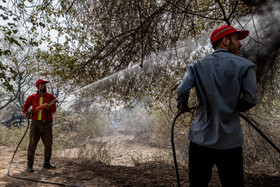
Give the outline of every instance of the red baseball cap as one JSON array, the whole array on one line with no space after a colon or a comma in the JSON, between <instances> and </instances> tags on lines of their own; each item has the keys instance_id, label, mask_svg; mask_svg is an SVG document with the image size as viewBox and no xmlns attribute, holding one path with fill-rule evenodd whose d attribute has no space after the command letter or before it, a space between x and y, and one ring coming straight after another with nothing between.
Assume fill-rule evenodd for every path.
<instances>
[{"instance_id":1,"label":"red baseball cap","mask_svg":"<svg viewBox=\"0 0 280 187\"><path fill-rule=\"evenodd\" d=\"M233 33L237 33L238 35L238 39L241 40L245 38L249 35L249 31L247 30L242 30L238 31L233 27L229 25L223 25L225 26L221 26L217 28L217 29L213 31L210 37L212 46L214 42L228 35Z\"/></svg>"},{"instance_id":2,"label":"red baseball cap","mask_svg":"<svg viewBox=\"0 0 280 187\"><path fill-rule=\"evenodd\" d=\"M45 81L42 79L38 79L35 84L36 86L36 87L41 83L49 83L49 81Z\"/></svg>"}]
</instances>

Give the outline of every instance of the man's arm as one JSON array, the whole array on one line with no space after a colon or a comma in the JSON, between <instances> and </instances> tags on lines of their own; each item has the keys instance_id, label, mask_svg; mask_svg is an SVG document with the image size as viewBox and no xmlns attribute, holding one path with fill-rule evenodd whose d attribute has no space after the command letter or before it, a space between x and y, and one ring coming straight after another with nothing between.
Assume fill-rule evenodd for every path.
<instances>
[{"instance_id":1,"label":"man's arm","mask_svg":"<svg viewBox=\"0 0 280 187\"><path fill-rule=\"evenodd\" d=\"M28 96L24 104L23 109L22 111L25 118L29 118L29 115L26 115L26 113L31 105L32 103L32 96Z\"/></svg>"},{"instance_id":2,"label":"man's arm","mask_svg":"<svg viewBox=\"0 0 280 187\"><path fill-rule=\"evenodd\" d=\"M255 106L258 102L258 95L256 79L256 74L254 69L251 65L243 77L241 83L241 91L243 94L242 98L238 101L237 105L238 109L240 112L244 112Z\"/></svg>"},{"instance_id":3,"label":"man's arm","mask_svg":"<svg viewBox=\"0 0 280 187\"><path fill-rule=\"evenodd\" d=\"M191 67L189 67L183 79L183 80L178 87L177 92L177 105L178 109L182 112L187 112L189 111L188 102L189 97L189 93L194 84L194 75L192 70Z\"/></svg>"}]
</instances>

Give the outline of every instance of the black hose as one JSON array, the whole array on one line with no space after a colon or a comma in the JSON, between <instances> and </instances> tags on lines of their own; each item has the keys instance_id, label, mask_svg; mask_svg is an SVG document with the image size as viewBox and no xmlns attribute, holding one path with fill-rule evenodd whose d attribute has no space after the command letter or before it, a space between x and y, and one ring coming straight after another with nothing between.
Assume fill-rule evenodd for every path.
<instances>
[{"instance_id":1,"label":"black hose","mask_svg":"<svg viewBox=\"0 0 280 187\"><path fill-rule=\"evenodd\" d=\"M183 112L179 112L175 117L172 124L171 129L171 140L172 148L174 163L176 172L177 182L178 187L180 187L180 180L178 166L177 164L176 153L174 139L174 129L175 123L178 117L182 114L183 114Z\"/></svg>"},{"instance_id":2,"label":"black hose","mask_svg":"<svg viewBox=\"0 0 280 187\"><path fill-rule=\"evenodd\" d=\"M177 164L176 153L174 139L174 128L177 118L184 112L179 112L175 117L172 124L171 131L171 141L173 156L175 168L176 172L177 182L178 187L180 187L180 180L178 166ZM271 145L278 153L280 153L280 149L262 132L257 126L246 117L243 114L239 113L240 116L248 123ZM194 107L190 108L192 109L196 108Z\"/></svg>"},{"instance_id":3,"label":"black hose","mask_svg":"<svg viewBox=\"0 0 280 187\"><path fill-rule=\"evenodd\" d=\"M59 183L52 182L39 180L28 178L20 177L11 175L10 173L10 169L13 162L13 160L19 147L27 132L29 128L30 124L30 120L28 117L28 124L25 132L23 136L17 146L15 150L9 165L8 171L7 175L10 177L17 179L27 180L30 181L44 183L48 184L52 184L62 186L66 186L77 187L79 186L71 185L67 184Z\"/></svg>"},{"instance_id":4,"label":"black hose","mask_svg":"<svg viewBox=\"0 0 280 187\"><path fill-rule=\"evenodd\" d=\"M28 120L28 124L24 134L18 144L15 150L9 165L8 171L7 175L11 177L15 178L15 176L10 175L10 169L13 162L13 160L17 151L19 147L27 132L29 128L30 124L29 123L29 118Z\"/></svg>"},{"instance_id":5,"label":"black hose","mask_svg":"<svg viewBox=\"0 0 280 187\"><path fill-rule=\"evenodd\" d=\"M246 117L242 114L240 113L239 115L248 123L264 138L278 153L280 153L280 149L264 134L256 125L251 122L253 121L251 121Z\"/></svg>"}]
</instances>

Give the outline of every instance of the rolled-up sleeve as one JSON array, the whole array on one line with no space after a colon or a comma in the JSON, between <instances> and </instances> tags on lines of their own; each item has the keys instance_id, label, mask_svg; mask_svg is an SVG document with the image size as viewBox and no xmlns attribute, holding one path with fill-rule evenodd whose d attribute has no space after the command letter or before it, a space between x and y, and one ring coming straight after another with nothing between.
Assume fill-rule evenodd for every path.
<instances>
[{"instance_id":1,"label":"rolled-up sleeve","mask_svg":"<svg viewBox=\"0 0 280 187\"><path fill-rule=\"evenodd\" d=\"M242 94L243 94L241 98L238 102L238 109L240 112L244 112L255 106L258 102L258 95L256 79L256 74L253 66L250 66L245 74L242 79L241 84L241 90Z\"/></svg>"}]
</instances>

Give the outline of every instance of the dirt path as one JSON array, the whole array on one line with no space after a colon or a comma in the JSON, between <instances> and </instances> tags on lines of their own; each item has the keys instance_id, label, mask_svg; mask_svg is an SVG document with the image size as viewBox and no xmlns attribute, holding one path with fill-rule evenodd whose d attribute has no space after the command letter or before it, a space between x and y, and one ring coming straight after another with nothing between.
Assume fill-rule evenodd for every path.
<instances>
[{"instance_id":1,"label":"dirt path","mask_svg":"<svg viewBox=\"0 0 280 187\"><path fill-rule=\"evenodd\" d=\"M100 138L97 138L96 141L101 142L107 142L108 146L110 149L110 154L112 158L110 165L123 166L135 166L135 164L163 159L170 159L171 151L172 150L165 150L158 148L151 147L143 144L140 144L138 140L137 144L135 141L135 137L132 135L111 135L113 136L108 136Z\"/></svg>"},{"instance_id":2,"label":"dirt path","mask_svg":"<svg viewBox=\"0 0 280 187\"><path fill-rule=\"evenodd\" d=\"M98 147L102 144L106 144L106 149L108 149L108 153L111 158L110 165L121 166L135 166L135 164L152 161L165 159L166 160L171 160L171 150L157 148L148 146L135 141L135 137L132 135L126 135L118 134L116 135L112 135L93 139L93 142L89 142L90 144L94 144ZM79 148L74 148L70 149L63 150L58 152L59 157L78 158L79 152Z\"/></svg>"},{"instance_id":3,"label":"dirt path","mask_svg":"<svg viewBox=\"0 0 280 187\"><path fill-rule=\"evenodd\" d=\"M174 167L172 162L168 163L160 162L148 162L156 159L154 158L161 150L157 148L154 148L136 143L133 136L119 135L121 136L105 137L101 140L111 145L110 153L112 157L111 165L106 165L100 162L95 162L83 159L61 157L64 155L54 155L52 161L57 167L57 169L50 170L42 169L42 165L43 159L42 155L36 155L34 167L36 173L29 173L25 171L26 167L26 151L19 150L14 160L11 170L11 174L17 176L68 184L80 186L177 186ZM14 148L10 148L5 146L0 146L0 186L16 187L29 186L57 186L55 185L45 184L22 180L12 178L7 176L7 171L10 160L13 154ZM245 173L245 183L247 187L275 187L280 185L280 176L279 172L274 175L258 174L259 175L253 174ZM180 166L181 182L182 186L188 186L187 168ZM214 171L210 185L214 187L220 186L219 180L216 172ZM131 158L139 159L135 161Z\"/></svg>"},{"instance_id":4,"label":"dirt path","mask_svg":"<svg viewBox=\"0 0 280 187\"><path fill-rule=\"evenodd\" d=\"M94 162L86 160L54 157L51 161L57 165L57 169L50 170L42 169L42 156L36 155L34 167L35 172L31 174L25 171L26 167L26 151L18 151L11 169L11 173L16 176L48 181L68 184L80 186L154 186L175 186L176 182L175 174L172 165L164 163L144 163L134 167L128 166L106 165L100 162ZM0 146L1 151L0 155L1 159L0 176L0 186L56 186L54 185L31 182L7 177L7 169L14 150L4 146ZM119 160L125 160L124 158ZM181 172L185 172L182 169ZM128 163L123 162L124 164ZM123 153L126 157L125 153Z\"/></svg>"}]
</instances>

